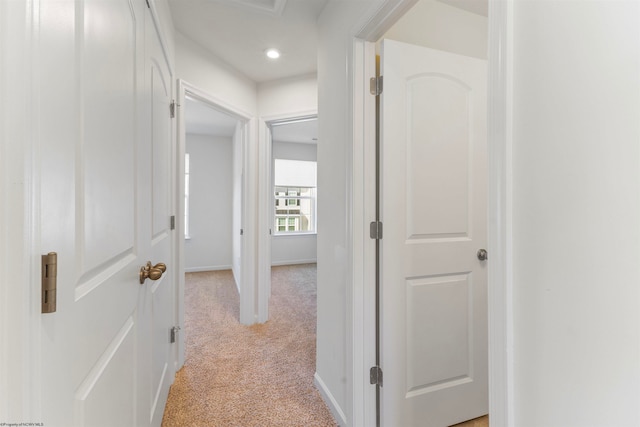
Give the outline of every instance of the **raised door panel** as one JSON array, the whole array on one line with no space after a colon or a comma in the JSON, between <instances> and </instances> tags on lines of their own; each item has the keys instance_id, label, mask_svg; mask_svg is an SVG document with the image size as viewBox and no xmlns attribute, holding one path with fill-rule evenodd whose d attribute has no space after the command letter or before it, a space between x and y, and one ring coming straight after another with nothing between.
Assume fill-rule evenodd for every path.
<instances>
[{"instance_id":1,"label":"raised door panel","mask_svg":"<svg viewBox=\"0 0 640 427\"><path fill-rule=\"evenodd\" d=\"M78 237L82 243L79 249L84 274L101 271L106 268L105 262L111 263L134 253L135 219L135 174L137 126L136 113L137 91L137 76L136 55L140 55L136 42L137 23L132 4L127 0L97 1L85 1L82 10L84 35L79 42L81 47L79 60L80 90L80 111L81 115L77 188L82 189L82 196L78 200Z\"/></svg>"},{"instance_id":2,"label":"raised door panel","mask_svg":"<svg viewBox=\"0 0 640 427\"><path fill-rule=\"evenodd\" d=\"M468 170L471 139L469 121L469 88L461 82L440 74L427 74L409 78L406 83L407 136L407 238L414 239L452 237L466 237L469 226L469 177Z\"/></svg>"},{"instance_id":3,"label":"raised door panel","mask_svg":"<svg viewBox=\"0 0 640 427\"><path fill-rule=\"evenodd\" d=\"M471 297L470 274L459 274L407 280L407 350L407 395L411 396L432 391L468 380L470 376L470 365L472 345L470 319L472 315L469 311L472 306Z\"/></svg>"}]
</instances>

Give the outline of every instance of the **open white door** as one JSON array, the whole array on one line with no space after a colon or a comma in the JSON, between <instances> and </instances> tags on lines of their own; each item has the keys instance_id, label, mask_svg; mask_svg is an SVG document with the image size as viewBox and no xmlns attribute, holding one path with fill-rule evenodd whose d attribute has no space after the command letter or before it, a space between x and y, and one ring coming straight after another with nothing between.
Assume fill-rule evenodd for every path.
<instances>
[{"instance_id":1,"label":"open white door","mask_svg":"<svg viewBox=\"0 0 640 427\"><path fill-rule=\"evenodd\" d=\"M140 269L147 261L164 262L171 269L171 234L168 230L169 222L171 171L169 167L171 145L168 97L171 90L171 79L158 46L151 16L143 0L60 0L39 4L40 31L38 49L37 103L41 172L40 246L43 252L57 252L57 311L41 315L42 421L46 426L159 426L167 390L174 376L167 364L169 356L169 325L173 318L171 275L166 274L156 281L147 279L140 283Z\"/></svg>"},{"instance_id":2,"label":"open white door","mask_svg":"<svg viewBox=\"0 0 640 427\"><path fill-rule=\"evenodd\" d=\"M161 278L155 281L148 280L143 287L146 291L140 307L139 321L144 323L138 340L149 340L138 347L147 351L139 353L141 366L148 366L147 374L150 385L150 394L145 398L151 402L150 419L152 426L160 426L170 386L174 381L175 367L173 345L177 346L177 330L171 330L176 325L175 306L175 266L172 248L176 238L175 219L171 220L172 208L175 204L172 185L174 155L172 118L170 112L172 97L173 78L170 71L169 59L165 55L156 26L151 16L151 11L147 8L146 14L145 37L146 58L145 75L146 101L149 127L150 131L151 155L147 161L151 167L151 219L147 226L151 228L151 252L150 259L153 264L162 263L169 269Z\"/></svg>"},{"instance_id":3,"label":"open white door","mask_svg":"<svg viewBox=\"0 0 640 427\"><path fill-rule=\"evenodd\" d=\"M381 366L383 373L381 424L386 427L402 426L443 427L487 414L488 410L487 278L486 263L478 258L477 251L486 246L486 61L386 40L382 44L381 64L384 86L381 101L381 220L385 228L381 244Z\"/></svg>"}]
</instances>

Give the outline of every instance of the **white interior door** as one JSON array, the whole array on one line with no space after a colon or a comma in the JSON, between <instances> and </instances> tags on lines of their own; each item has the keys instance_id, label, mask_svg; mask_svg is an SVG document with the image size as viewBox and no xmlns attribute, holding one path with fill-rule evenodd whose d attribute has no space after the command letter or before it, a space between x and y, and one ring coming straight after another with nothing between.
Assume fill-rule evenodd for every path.
<instances>
[{"instance_id":1,"label":"white interior door","mask_svg":"<svg viewBox=\"0 0 640 427\"><path fill-rule=\"evenodd\" d=\"M384 227L381 249L381 365L384 374L381 412L384 426L447 426L486 414L488 410L487 311L487 288L486 261L480 261L475 253L486 245L486 61L388 40L382 43L381 64L384 86L381 101L381 217Z\"/></svg>"},{"instance_id":2,"label":"white interior door","mask_svg":"<svg viewBox=\"0 0 640 427\"><path fill-rule=\"evenodd\" d=\"M172 84L154 47L145 46L145 27L153 29L145 2L140 0L58 0L40 3L36 107L41 180L41 252L57 251L57 312L41 316L42 422L48 426L138 426L159 425L169 374L166 367L169 333L164 312L172 313L165 289L172 286L167 277L162 280L139 282L140 267L148 260L165 262L170 243L166 228L168 224L168 143L164 135L168 125L156 115L155 109ZM145 62L146 50L151 50L150 60ZM168 119L168 105L162 106Z\"/></svg>"}]
</instances>

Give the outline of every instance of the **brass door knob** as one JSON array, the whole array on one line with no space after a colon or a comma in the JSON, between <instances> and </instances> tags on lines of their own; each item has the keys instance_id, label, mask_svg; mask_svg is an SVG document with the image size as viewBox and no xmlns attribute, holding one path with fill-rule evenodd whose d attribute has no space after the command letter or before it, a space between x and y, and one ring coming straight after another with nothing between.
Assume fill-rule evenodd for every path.
<instances>
[{"instance_id":1,"label":"brass door knob","mask_svg":"<svg viewBox=\"0 0 640 427\"><path fill-rule=\"evenodd\" d=\"M139 274L139 281L141 285L144 284L145 280L148 278L152 280L157 280L162 277L163 273L168 269L164 263L159 263L154 266L149 260L145 266L141 266Z\"/></svg>"}]
</instances>

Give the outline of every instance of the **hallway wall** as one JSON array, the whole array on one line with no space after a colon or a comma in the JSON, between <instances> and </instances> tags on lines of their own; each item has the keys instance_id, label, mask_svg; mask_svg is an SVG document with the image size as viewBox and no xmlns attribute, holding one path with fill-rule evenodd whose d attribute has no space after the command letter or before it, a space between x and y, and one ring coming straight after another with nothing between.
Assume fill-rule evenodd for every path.
<instances>
[{"instance_id":1,"label":"hallway wall","mask_svg":"<svg viewBox=\"0 0 640 427\"><path fill-rule=\"evenodd\" d=\"M233 138L206 135L186 134L186 151L190 156L190 238L185 240L185 268L187 272L230 269L232 264L232 248L233 178L232 172L233 160Z\"/></svg>"},{"instance_id":2,"label":"hallway wall","mask_svg":"<svg viewBox=\"0 0 640 427\"><path fill-rule=\"evenodd\" d=\"M640 4L633 1L554 2L514 1L513 48L513 290L514 426L640 426L640 228L640 70Z\"/></svg>"},{"instance_id":3,"label":"hallway wall","mask_svg":"<svg viewBox=\"0 0 640 427\"><path fill-rule=\"evenodd\" d=\"M257 87L255 83L199 45L177 32L175 37L176 43L176 61L177 77L184 80L198 88L203 90L210 94L214 95L222 101L227 103L252 115L257 114Z\"/></svg>"},{"instance_id":4,"label":"hallway wall","mask_svg":"<svg viewBox=\"0 0 640 427\"><path fill-rule=\"evenodd\" d=\"M317 78L316 74L310 74L308 75L298 76L259 84L257 92L258 100L258 108L261 117L278 116L290 114L298 114L301 112L317 111Z\"/></svg>"}]
</instances>

